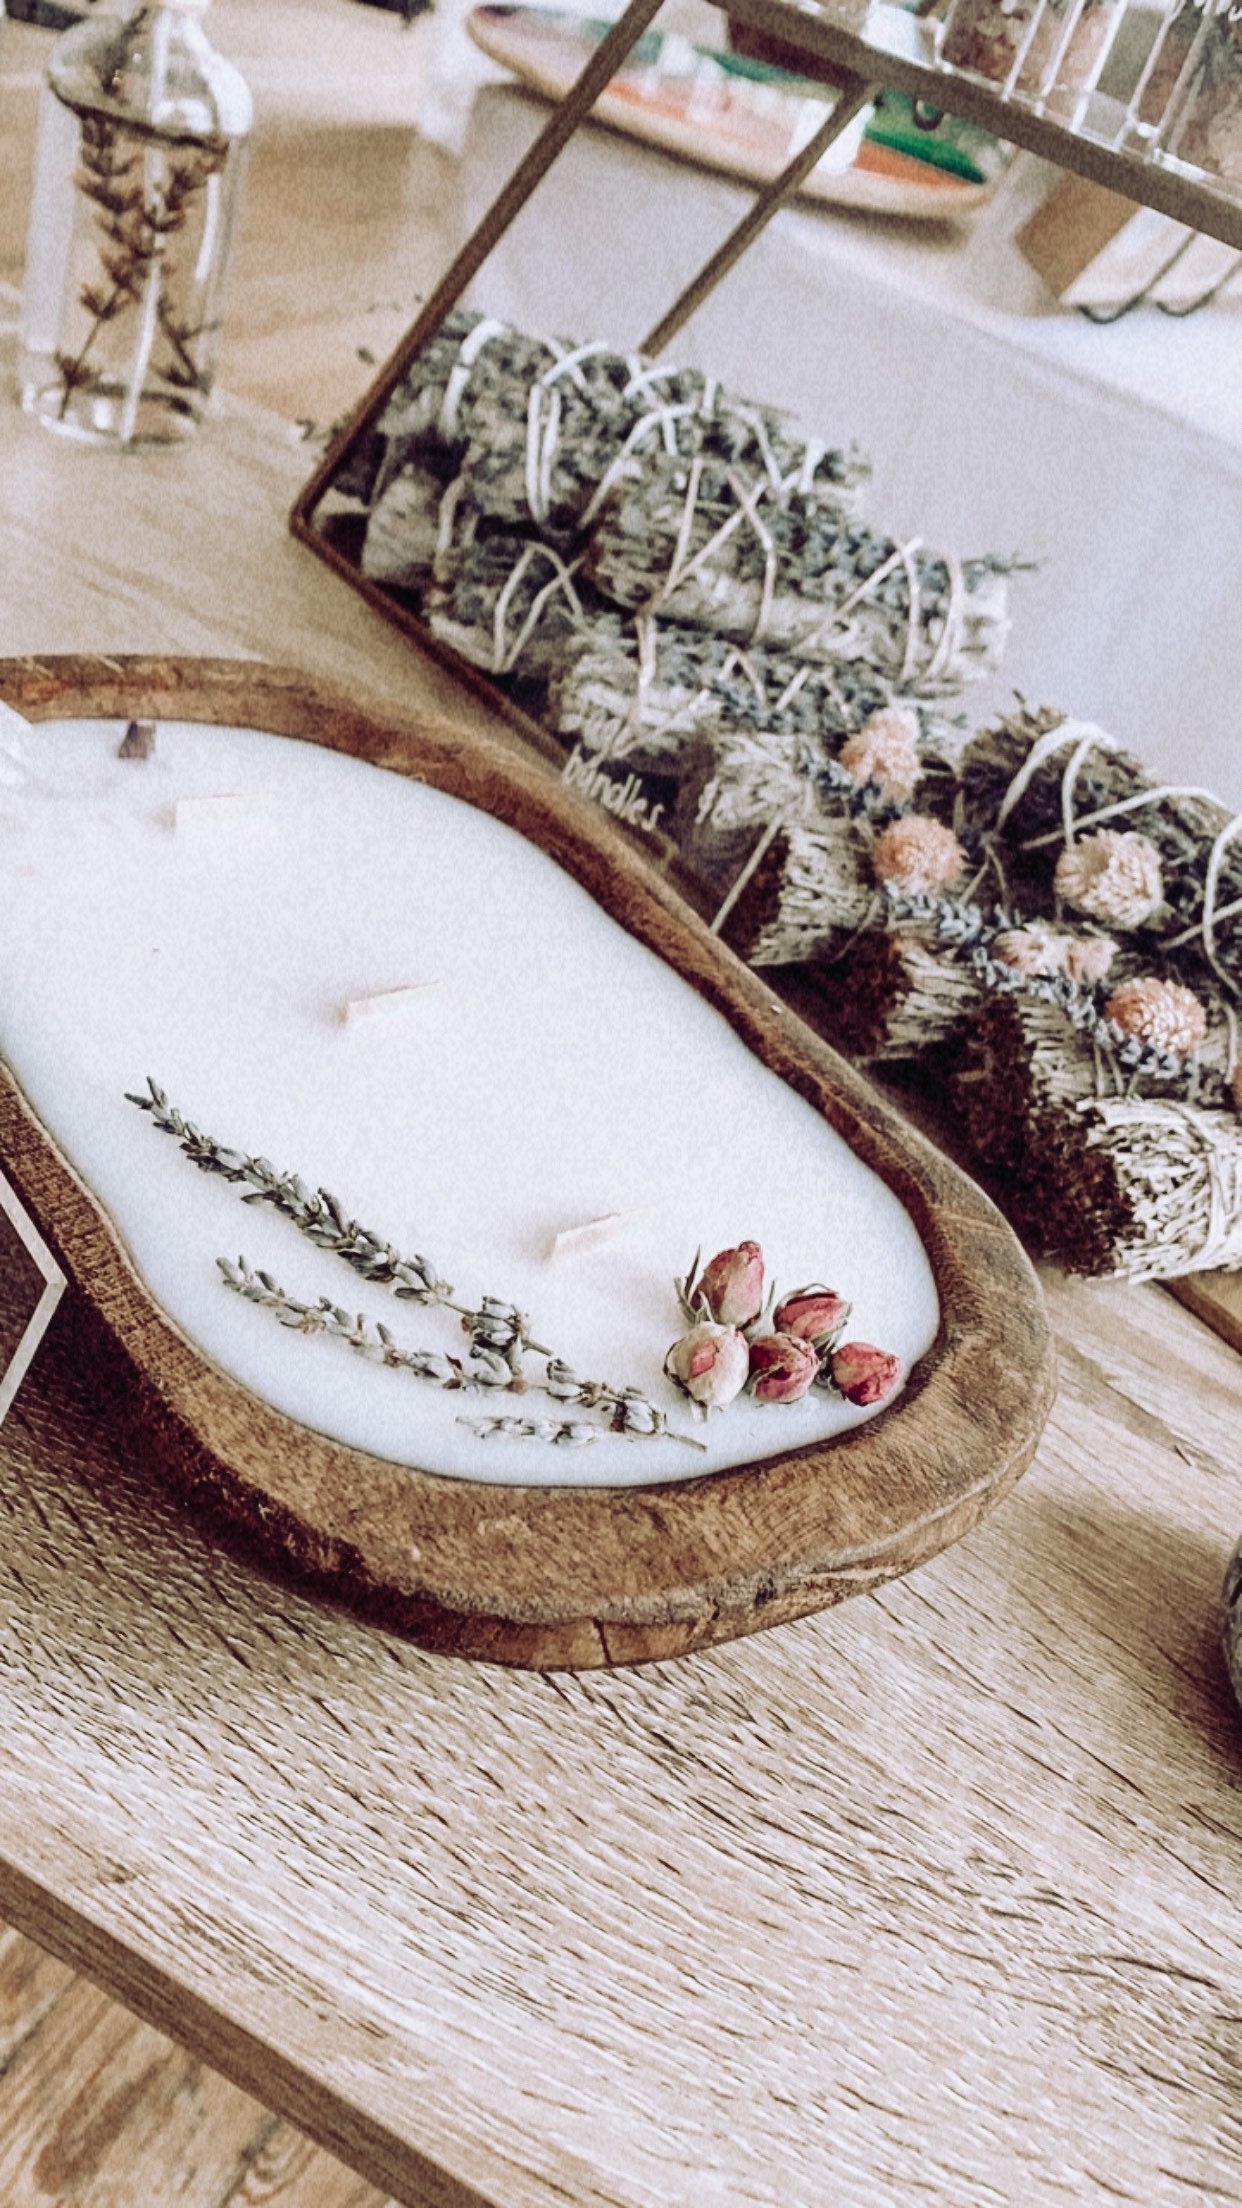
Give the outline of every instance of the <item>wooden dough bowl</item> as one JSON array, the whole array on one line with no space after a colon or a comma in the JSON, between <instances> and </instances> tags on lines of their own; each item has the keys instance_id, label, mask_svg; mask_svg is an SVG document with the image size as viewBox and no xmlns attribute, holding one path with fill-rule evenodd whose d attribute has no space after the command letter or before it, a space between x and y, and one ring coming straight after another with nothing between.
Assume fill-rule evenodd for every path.
<instances>
[{"instance_id":1,"label":"wooden dough bowl","mask_svg":"<svg viewBox=\"0 0 1242 2208\"><path fill-rule=\"evenodd\" d=\"M511 823L573 875L621 925L691 982L771 1071L813 1104L904 1203L927 1249L942 1307L940 1334L890 1409L835 1441L688 1482L618 1490L513 1487L427 1475L348 1449L271 1408L207 1361L149 1297L104 1210L42 1128L8 1071L0 1064L0 1160L71 1279L132 1365L128 1391L146 1459L184 1497L243 1533L264 1558L435 1649L527 1667L596 1667L669 1657L799 1616L905 1572L964 1535L1026 1468L1050 1407L1054 1382L1049 1334L1037 1282L1015 1237L989 1201L725 949L601 814L561 787L546 766L498 741L350 698L286 670L230 661L59 658L0 662L0 695L29 718L163 718L252 727L318 742L443 789Z\"/></svg>"}]
</instances>

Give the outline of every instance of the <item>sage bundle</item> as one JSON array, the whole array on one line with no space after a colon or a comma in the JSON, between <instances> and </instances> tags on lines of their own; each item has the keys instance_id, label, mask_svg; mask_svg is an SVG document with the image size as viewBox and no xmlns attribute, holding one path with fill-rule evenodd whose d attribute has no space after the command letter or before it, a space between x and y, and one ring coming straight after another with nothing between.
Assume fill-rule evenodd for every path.
<instances>
[{"instance_id":1,"label":"sage bundle","mask_svg":"<svg viewBox=\"0 0 1242 2208\"><path fill-rule=\"evenodd\" d=\"M833 958L847 940L875 923L881 903L871 874L867 842L852 819L842 818L779 827L757 859L719 928L728 943L748 964L758 968L796 965Z\"/></svg>"},{"instance_id":2,"label":"sage bundle","mask_svg":"<svg viewBox=\"0 0 1242 2208\"><path fill-rule=\"evenodd\" d=\"M808 977L817 1001L818 1023L833 1046L852 1058L873 1062L917 1062L956 1040L975 1016L984 988L973 963L955 946L945 943L926 922L908 922L872 927L827 962L820 952Z\"/></svg>"},{"instance_id":3,"label":"sage bundle","mask_svg":"<svg viewBox=\"0 0 1242 2208\"><path fill-rule=\"evenodd\" d=\"M957 1116L979 1158L1004 1172L1006 1208L1039 1250L1079 1273L1153 1280L1242 1263L1242 1122L1224 1100L1229 1084L1209 1078L1196 1083L1185 1071L1128 1080L1114 1050L1091 1043L1060 1006L1032 995L989 993L966 1029L948 1090Z\"/></svg>"},{"instance_id":4,"label":"sage bundle","mask_svg":"<svg viewBox=\"0 0 1242 2208\"><path fill-rule=\"evenodd\" d=\"M734 905L755 875L770 882L779 853L803 848L780 838L782 830L822 828L823 822L847 817L866 827L862 843L842 845L842 850L872 849L895 819L908 812L917 790L916 841L948 834L939 816L952 810L957 789L951 763L924 734L925 718L909 701L883 705L859 717L876 692L867 683L853 684L846 669L824 691L834 697L809 730L754 729L722 725L682 779L675 833L689 867L705 882L727 888ZM807 878L792 886L794 904L804 907L811 894L853 893L852 878L836 886L830 880L833 845L814 862L825 870L816 891ZM950 833L954 875L966 860ZM775 911L765 910L762 926L778 919Z\"/></svg>"},{"instance_id":5,"label":"sage bundle","mask_svg":"<svg viewBox=\"0 0 1242 2208\"><path fill-rule=\"evenodd\" d=\"M696 747L679 785L673 834L687 869L699 882L719 893L737 896L744 885L743 874L783 827L815 825L823 812L813 772L813 762L763 734L723 738Z\"/></svg>"},{"instance_id":6,"label":"sage bundle","mask_svg":"<svg viewBox=\"0 0 1242 2208\"><path fill-rule=\"evenodd\" d=\"M470 502L482 516L565 543L588 526L622 470L660 455L690 458L704 450L758 470L774 483L797 483L826 497L846 498L865 472L859 456L804 437L776 410L737 399L700 371L646 361L598 342L583 344L525 335L506 323L457 309L431 339L381 414L369 480L350 486L374 507L396 478L407 471L432 474L445 483L462 474Z\"/></svg>"},{"instance_id":7,"label":"sage bundle","mask_svg":"<svg viewBox=\"0 0 1242 2208\"><path fill-rule=\"evenodd\" d=\"M890 682L919 693L939 695L996 669L1009 628L1006 575L1013 564L990 557L966 561L925 550L917 540L903 545L848 518L838 501L817 491L778 486L758 472L701 455L688 465L668 459L626 476L604 502L587 553L587 568L602 593L619 603L714 631L747 645L766 644L811 660L863 660Z\"/></svg>"},{"instance_id":8,"label":"sage bundle","mask_svg":"<svg viewBox=\"0 0 1242 2208\"><path fill-rule=\"evenodd\" d=\"M512 676L543 694L569 637L586 620L593 597L588 588L586 606L577 566L548 544L507 534L477 536L463 551L453 550L439 558L423 602L423 613L433 633L476 666L496 677Z\"/></svg>"},{"instance_id":9,"label":"sage bundle","mask_svg":"<svg viewBox=\"0 0 1242 2208\"><path fill-rule=\"evenodd\" d=\"M645 771L669 771L691 735L709 735L725 746L735 737L757 736L795 757L808 752L823 764L833 756L842 739L862 727L871 716L900 701L890 686L866 666L815 665L763 648L747 650L711 632L649 617L605 612L567 639L552 689L549 708L555 731L568 743L576 742Z\"/></svg>"}]
</instances>

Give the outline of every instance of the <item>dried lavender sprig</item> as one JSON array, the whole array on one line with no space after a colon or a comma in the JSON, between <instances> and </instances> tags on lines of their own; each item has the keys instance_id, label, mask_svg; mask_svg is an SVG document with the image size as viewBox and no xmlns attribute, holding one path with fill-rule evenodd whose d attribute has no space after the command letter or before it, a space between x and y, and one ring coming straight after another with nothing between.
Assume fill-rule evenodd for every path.
<instances>
[{"instance_id":1,"label":"dried lavender sprig","mask_svg":"<svg viewBox=\"0 0 1242 2208\"><path fill-rule=\"evenodd\" d=\"M596 1383L582 1383L562 1361L553 1361L554 1383L541 1386L516 1373L502 1354L475 1351L476 1363L468 1369L457 1359L441 1353L403 1348L384 1324L350 1312L323 1296L313 1306L293 1297L265 1270L253 1268L243 1254L235 1264L223 1257L216 1260L225 1284L246 1300L271 1311L281 1325L307 1335L327 1334L370 1361L390 1369L402 1369L443 1388L457 1390L489 1389L524 1393L531 1390L607 1412L608 1424L602 1427L582 1426L573 1422L501 1420L487 1423L486 1431L524 1433L529 1437L566 1441L574 1435L596 1438L607 1433L669 1438L699 1449L703 1445L671 1428L664 1413L645 1401L637 1390L614 1391Z\"/></svg>"},{"instance_id":2,"label":"dried lavender sprig","mask_svg":"<svg viewBox=\"0 0 1242 2208\"><path fill-rule=\"evenodd\" d=\"M602 1382L583 1381L563 1359L549 1359L541 1390L555 1399L605 1411L611 1432L651 1438L670 1438L700 1450L705 1446L692 1437L679 1432L670 1425L666 1414L650 1402L635 1388L617 1390Z\"/></svg>"},{"instance_id":3,"label":"dried lavender sprig","mask_svg":"<svg viewBox=\"0 0 1242 2208\"><path fill-rule=\"evenodd\" d=\"M397 1298L451 1309L461 1315L474 1354L494 1351L508 1358L515 1370L525 1349L548 1358L552 1353L530 1337L529 1320L515 1305L485 1296L477 1310L455 1301L453 1288L424 1255L405 1257L383 1238L348 1217L339 1200L324 1188L312 1191L297 1173L279 1173L267 1159L235 1151L203 1133L171 1104L165 1092L148 1076L148 1096L127 1093L127 1100L150 1113L157 1128L173 1136L193 1164L232 1183L249 1183L251 1192L241 1199L247 1203L270 1203L317 1247L339 1256L371 1284L390 1286Z\"/></svg>"},{"instance_id":4,"label":"dried lavender sprig","mask_svg":"<svg viewBox=\"0 0 1242 2208\"><path fill-rule=\"evenodd\" d=\"M465 1426L482 1439L498 1438L533 1439L570 1447L592 1444L602 1438L605 1430L578 1421L524 1420L510 1416L482 1419L462 1419L457 1422Z\"/></svg>"},{"instance_id":5,"label":"dried lavender sprig","mask_svg":"<svg viewBox=\"0 0 1242 2208\"><path fill-rule=\"evenodd\" d=\"M147 1097L127 1093L127 1099L151 1115L157 1127L175 1137L192 1163L231 1182L250 1182L252 1191L242 1202L270 1202L317 1246L341 1257L371 1283L392 1286L397 1297L450 1309L461 1315L479 1375L494 1368L507 1376L485 1384L527 1388L607 1411L612 1432L675 1440L699 1449L701 1444L670 1426L666 1414L632 1387L618 1390L599 1382L581 1382L566 1363L530 1336L528 1317L513 1304L485 1295L476 1310L458 1303L430 1259L404 1259L382 1238L347 1217L338 1199L324 1189L312 1192L297 1174L278 1174L269 1161L226 1148L185 1120L149 1075ZM521 1360L524 1349L545 1358L545 1382L533 1382L523 1374ZM326 1298L316 1307L296 1305L259 1272L251 1277L298 1311L338 1311ZM308 1324L302 1331L341 1331ZM380 1337L391 1344L386 1328L378 1327ZM220 1260L228 1284L237 1286ZM293 1315L282 1323L298 1325Z\"/></svg>"},{"instance_id":6,"label":"dried lavender sprig","mask_svg":"<svg viewBox=\"0 0 1242 2208\"><path fill-rule=\"evenodd\" d=\"M223 1257L216 1260L225 1284L241 1297L271 1311L281 1325L304 1334L328 1334L371 1361L387 1367L408 1370L412 1375L448 1389L493 1388L510 1389L516 1380L505 1358L491 1355L469 1370L458 1359L442 1353L402 1348L382 1323L371 1324L362 1313L354 1315L322 1296L313 1306L292 1297L268 1272L253 1268L242 1254L235 1265Z\"/></svg>"}]
</instances>

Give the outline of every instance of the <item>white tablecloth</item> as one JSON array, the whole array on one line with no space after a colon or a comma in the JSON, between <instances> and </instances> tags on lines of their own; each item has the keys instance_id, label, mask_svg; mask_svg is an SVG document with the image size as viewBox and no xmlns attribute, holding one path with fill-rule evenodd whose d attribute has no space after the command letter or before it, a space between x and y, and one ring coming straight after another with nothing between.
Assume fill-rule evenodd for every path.
<instances>
[{"instance_id":1,"label":"white tablecloth","mask_svg":"<svg viewBox=\"0 0 1242 2208\"><path fill-rule=\"evenodd\" d=\"M1235 734L1242 683L1242 311L1224 306L1179 323L1146 309L1108 330L1055 310L1008 240L1025 204L1038 200L1048 175L1023 162L968 239L805 209L786 210L675 343L674 352L709 367L741 392L793 408L815 431L857 441L874 458L870 513L889 530L962 552L1018 552L1040 564L1013 582L1014 627L1003 682L967 694L971 722L1014 690L1101 721L1166 775L1209 785L1242 810L1242 744ZM488 264L476 288L477 302L528 327L635 344L749 202L745 191L592 126L575 140ZM462 224L475 223L548 111L512 88L482 91L466 134Z\"/></svg>"}]
</instances>

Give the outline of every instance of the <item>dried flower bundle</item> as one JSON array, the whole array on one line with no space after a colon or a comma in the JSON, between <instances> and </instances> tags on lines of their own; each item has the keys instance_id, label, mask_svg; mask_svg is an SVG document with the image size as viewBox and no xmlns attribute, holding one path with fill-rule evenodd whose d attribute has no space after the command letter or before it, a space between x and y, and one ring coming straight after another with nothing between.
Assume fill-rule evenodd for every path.
<instances>
[{"instance_id":1,"label":"dried flower bundle","mask_svg":"<svg viewBox=\"0 0 1242 2208\"><path fill-rule=\"evenodd\" d=\"M782 827L768 844L720 929L731 948L756 968L813 964L835 960L848 941L877 922L883 909L871 875L868 843L853 820L844 817Z\"/></svg>"},{"instance_id":2,"label":"dried flower bundle","mask_svg":"<svg viewBox=\"0 0 1242 2208\"><path fill-rule=\"evenodd\" d=\"M1005 1172L1007 1209L1040 1250L1078 1272L1151 1280L1242 1263L1242 1124L1233 1108L1158 1092L1152 1083L1144 1094L1108 1079L1101 1095L1097 1057L1059 1006L1030 996L993 994L983 1001L966 1031L949 1086L953 1108L977 1155Z\"/></svg>"},{"instance_id":3,"label":"dried flower bundle","mask_svg":"<svg viewBox=\"0 0 1242 2208\"><path fill-rule=\"evenodd\" d=\"M762 647L746 650L712 632L654 618L605 612L566 637L550 699L552 725L565 743L581 742L644 770L668 770L691 737L705 733L725 747L734 738L757 736L821 766L838 754L841 744L886 710L904 710L889 684L863 663L814 665ZM936 744L942 724L921 713L915 733L915 744Z\"/></svg>"},{"instance_id":4,"label":"dried flower bundle","mask_svg":"<svg viewBox=\"0 0 1242 2208\"><path fill-rule=\"evenodd\" d=\"M1023 711L995 722L972 739L961 759L963 818L968 839L990 851L1009 900L1033 916L1055 918L1059 895L1080 910L1092 911L1113 934L1140 933L1145 959L1160 958L1171 977L1191 986L1222 985L1242 995L1242 835L1229 811L1205 791L1160 783L1104 730L1053 711Z\"/></svg>"}]
</instances>

